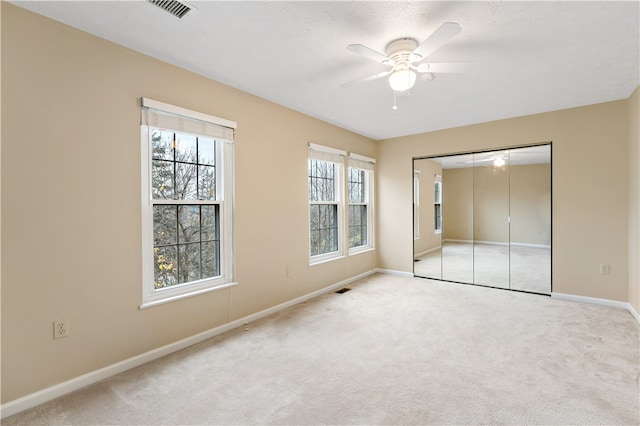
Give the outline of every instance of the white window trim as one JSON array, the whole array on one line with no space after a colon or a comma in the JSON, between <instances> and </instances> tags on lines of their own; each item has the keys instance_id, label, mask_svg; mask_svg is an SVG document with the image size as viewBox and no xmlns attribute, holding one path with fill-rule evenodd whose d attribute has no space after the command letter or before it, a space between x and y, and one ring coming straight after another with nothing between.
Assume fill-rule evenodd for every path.
<instances>
[{"instance_id":1,"label":"white window trim","mask_svg":"<svg viewBox=\"0 0 640 426\"><path fill-rule=\"evenodd\" d=\"M376 160L372 158L338 149L312 143L308 143L310 154L307 158L331 162L337 165L336 170L336 201L327 204L338 204L338 250L332 252L315 255L309 254L309 267L369 251L375 250L375 241L374 222L375 218L374 207L374 168ZM349 166L364 170L367 190L367 241L367 245L349 248L348 235L348 221L347 174ZM309 240L308 245L310 249L310 228L307 233ZM323 203L307 201L309 205ZM307 217L307 224L310 225L310 217ZM309 207L307 211L309 216Z\"/></svg>"},{"instance_id":2,"label":"white window trim","mask_svg":"<svg viewBox=\"0 0 640 426\"><path fill-rule=\"evenodd\" d=\"M365 195L366 203L354 203L354 205L367 204L367 244L351 248L348 251L349 255L361 253L375 249L374 232L374 179L374 171L375 159L374 159L349 152L348 167L365 171L365 185L366 191ZM347 217L347 225L350 219ZM351 204L347 200L347 205Z\"/></svg>"},{"instance_id":3,"label":"white window trim","mask_svg":"<svg viewBox=\"0 0 640 426\"><path fill-rule=\"evenodd\" d=\"M218 157L224 160L216 166L217 182L222 181L217 177L222 177L223 186L215 203L220 205L220 256L221 276L209 278L159 289L154 289L153 230L153 204L163 204L162 200L152 200L151 189L151 143L148 125L141 125L141 166L142 254L142 303L139 309L143 309L231 287L239 284L233 280L235 276L233 219L234 209L233 170L234 162L232 141L215 144ZM227 120L142 97L141 107L147 108L203 122L235 129L237 123ZM188 200L187 204L212 204L194 200Z\"/></svg>"},{"instance_id":4,"label":"white window trim","mask_svg":"<svg viewBox=\"0 0 640 426\"><path fill-rule=\"evenodd\" d=\"M434 185L436 184L435 183L439 183L440 188L439 195L440 195L439 199L439 203L438 204L434 199L434 205L439 204L440 206L440 228L435 228L435 221L434 224L434 234L437 235L442 233L442 229L443 225L442 220L443 220L442 209L442 200L443 196L442 189L443 188L442 183L442 176L437 174L434 176Z\"/></svg>"},{"instance_id":5,"label":"white window trim","mask_svg":"<svg viewBox=\"0 0 640 426\"><path fill-rule=\"evenodd\" d=\"M328 202L317 201L315 202L307 201L308 205L315 204L322 204L337 205L337 222L338 232L337 241L338 247L336 251L314 255L309 252L309 265L311 266L341 258L345 256L345 230L345 208L344 197L345 191L344 184L345 180L344 159L346 152L337 149L309 143L309 149L315 151L313 155L309 155L307 159L314 159L334 163L336 167L334 179L336 183L335 190L335 200ZM308 215L307 219L308 229L307 233L308 237L308 247L311 248L310 217L310 210L308 207L307 211Z\"/></svg>"}]
</instances>

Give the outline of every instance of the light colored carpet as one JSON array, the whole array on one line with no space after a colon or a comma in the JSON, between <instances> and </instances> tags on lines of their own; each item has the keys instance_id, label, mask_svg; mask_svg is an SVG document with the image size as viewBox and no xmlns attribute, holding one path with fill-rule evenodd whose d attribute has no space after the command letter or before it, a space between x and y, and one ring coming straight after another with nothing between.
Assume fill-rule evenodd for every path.
<instances>
[{"instance_id":1,"label":"light colored carpet","mask_svg":"<svg viewBox=\"0 0 640 426\"><path fill-rule=\"evenodd\" d=\"M351 291L341 294L331 293L285 310L225 334L4 420L4 425L55 424L87 425L92 424L158 425L271 424L290 425L325 424L527 424L534 425L573 424L639 425L639 325L627 310L552 299L548 297L415 278L376 274L354 284Z\"/></svg>"},{"instance_id":2,"label":"light colored carpet","mask_svg":"<svg viewBox=\"0 0 640 426\"><path fill-rule=\"evenodd\" d=\"M551 293L551 252L549 248L532 247L513 245L499 245L495 244L455 242L447 241L443 245L441 250L435 250L419 257L414 264L414 273L418 276L467 283L546 294Z\"/></svg>"}]
</instances>

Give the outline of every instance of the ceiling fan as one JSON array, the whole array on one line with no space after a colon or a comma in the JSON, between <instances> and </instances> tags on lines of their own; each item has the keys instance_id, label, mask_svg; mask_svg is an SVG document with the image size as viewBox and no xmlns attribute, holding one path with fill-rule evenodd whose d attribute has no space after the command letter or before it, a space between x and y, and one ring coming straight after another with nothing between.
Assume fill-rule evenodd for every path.
<instances>
[{"instance_id":1,"label":"ceiling fan","mask_svg":"<svg viewBox=\"0 0 640 426\"><path fill-rule=\"evenodd\" d=\"M350 44L347 49L374 61L390 67L389 69L370 76L342 84L341 87L346 87L370 81L389 76L389 84L394 92L406 92L414 86L418 74L422 74L421 79L431 80L433 73L464 73L470 68L470 62L423 62L430 55L462 31L460 25L454 22L445 22L420 44L414 38L399 38L388 43L383 54L361 44Z\"/></svg>"}]
</instances>

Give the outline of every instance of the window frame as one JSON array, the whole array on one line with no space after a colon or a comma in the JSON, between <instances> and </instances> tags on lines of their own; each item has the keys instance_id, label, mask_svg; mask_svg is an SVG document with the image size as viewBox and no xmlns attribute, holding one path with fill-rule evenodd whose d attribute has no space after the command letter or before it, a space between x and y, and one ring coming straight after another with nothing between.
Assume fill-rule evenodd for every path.
<instances>
[{"instance_id":1,"label":"window frame","mask_svg":"<svg viewBox=\"0 0 640 426\"><path fill-rule=\"evenodd\" d=\"M309 264L311 265L325 262L344 256L344 201L344 162L340 162L332 160L330 155L325 158L314 158L310 155L307 161L309 166L309 161L322 161L334 164L334 186L333 190L334 196L334 200L311 200L310 194L308 194L308 234L309 242L308 246L309 250ZM311 205L336 205L337 239L337 249L334 251L312 255L311 253ZM342 155L341 153L327 151L327 153Z\"/></svg>"},{"instance_id":2,"label":"window frame","mask_svg":"<svg viewBox=\"0 0 640 426\"><path fill-rule=\"evenodd\" d=\"M434 234L442 234L442 221L443 217L442 212L442 201L443 195L442 191L443 189L442 180L442 176L436 174L434 177ZM438 223L438 216L440 220ZM438 224L440 225L438 228Z\"/></svg>"},{"instance_id":3,"label":"window frame","mask_svg":"<svg viewBox=\"0 0 640 426\"><path fill-rule=\"evenodd\" d=\"M141 102L143 121L141 125L141 182L142 248L142 309L230 287L239 284L235 282L233 201L234 184L233 131L236 127L236 123L231 121L145 98L141 98ZM155 289L154 263L153 214L154 205L218 205L219 243L219 261L220 275ZM214 200L187 199L154 199L152 189L153 156L151 136L151 128L156 128L174 133L214 139L216 160L215 168L216 196ZM145 115L150 112L177 118L182 122L186 121L224 127L230 129L231 139L212 136L186 129L167 128L146 122Z\"/></svg>"},{"instance_id":4,"label":"window frame","mask_svg":"<svg viewBox=\"0 0 640 426\"><path fill-rule=\"evenodd\" d=\"M334 192L336 201L311 201L309 182L307 183L308 191L307 199L308 205L307 229L309 257L309 265L312 266L348 256L375 249L374 212L374 187L375 173L374 169L375 159L337 149L315 144L308 143L309 153L307 161L307 171L309 167L309 161L314 160L330 162L336 165L334 178L335 184ZM338 249L333 252L311 255L311 204L335 204L337 208L338 236ZM367 244L349 248L349 206L355 204L367 205ZM366 203L350 203L348 197L348 172L349 168L364 170Z\"/></svg>"},{"instance_id":5,"label":"window frame","mask_svg":"<svg viewBox=\"0 0 640 426\"><path fill-rule=\"evenodd\" d=\"M374 182L374 171L359 167L357 163L354 164L351 160L356 155L351 153L349 155L349 162L347 170L347 177L350 169L361 170L364 174L364 201L355 203L350 202L350 200L347 200L347 220L346 224L347 230L347 238L349 239L350 217L349 215L350 211L349 207L355 205L366 206L366 218L367 222L366 227L366 243L358 246L351 247L349 240L347 245L349 254L354 254L372 249L374 246L373 236L374 236L373 230L374 224L373 212ZM369 159L369 162L374 162L373 160ZM348 181L347 183L347 194L348 192Z\"/></svg>"}]
</instances>

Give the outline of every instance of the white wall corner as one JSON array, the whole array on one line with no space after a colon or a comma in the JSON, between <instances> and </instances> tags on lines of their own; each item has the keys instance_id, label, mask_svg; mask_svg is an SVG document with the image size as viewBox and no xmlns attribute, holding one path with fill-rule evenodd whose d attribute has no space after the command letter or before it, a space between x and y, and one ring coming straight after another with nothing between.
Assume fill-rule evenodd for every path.
<instances>
[{"instance_id":1,"label":"white wall corner","mask_svg":"<svg viewBox=\"0 0 640 426\"><path fill-rule=\"evenodd\" d=\"M640 315L634 308L630 303L627 303L627 308L631 314L636 320L640 325Z\"/></svg>"}]
</instances>

